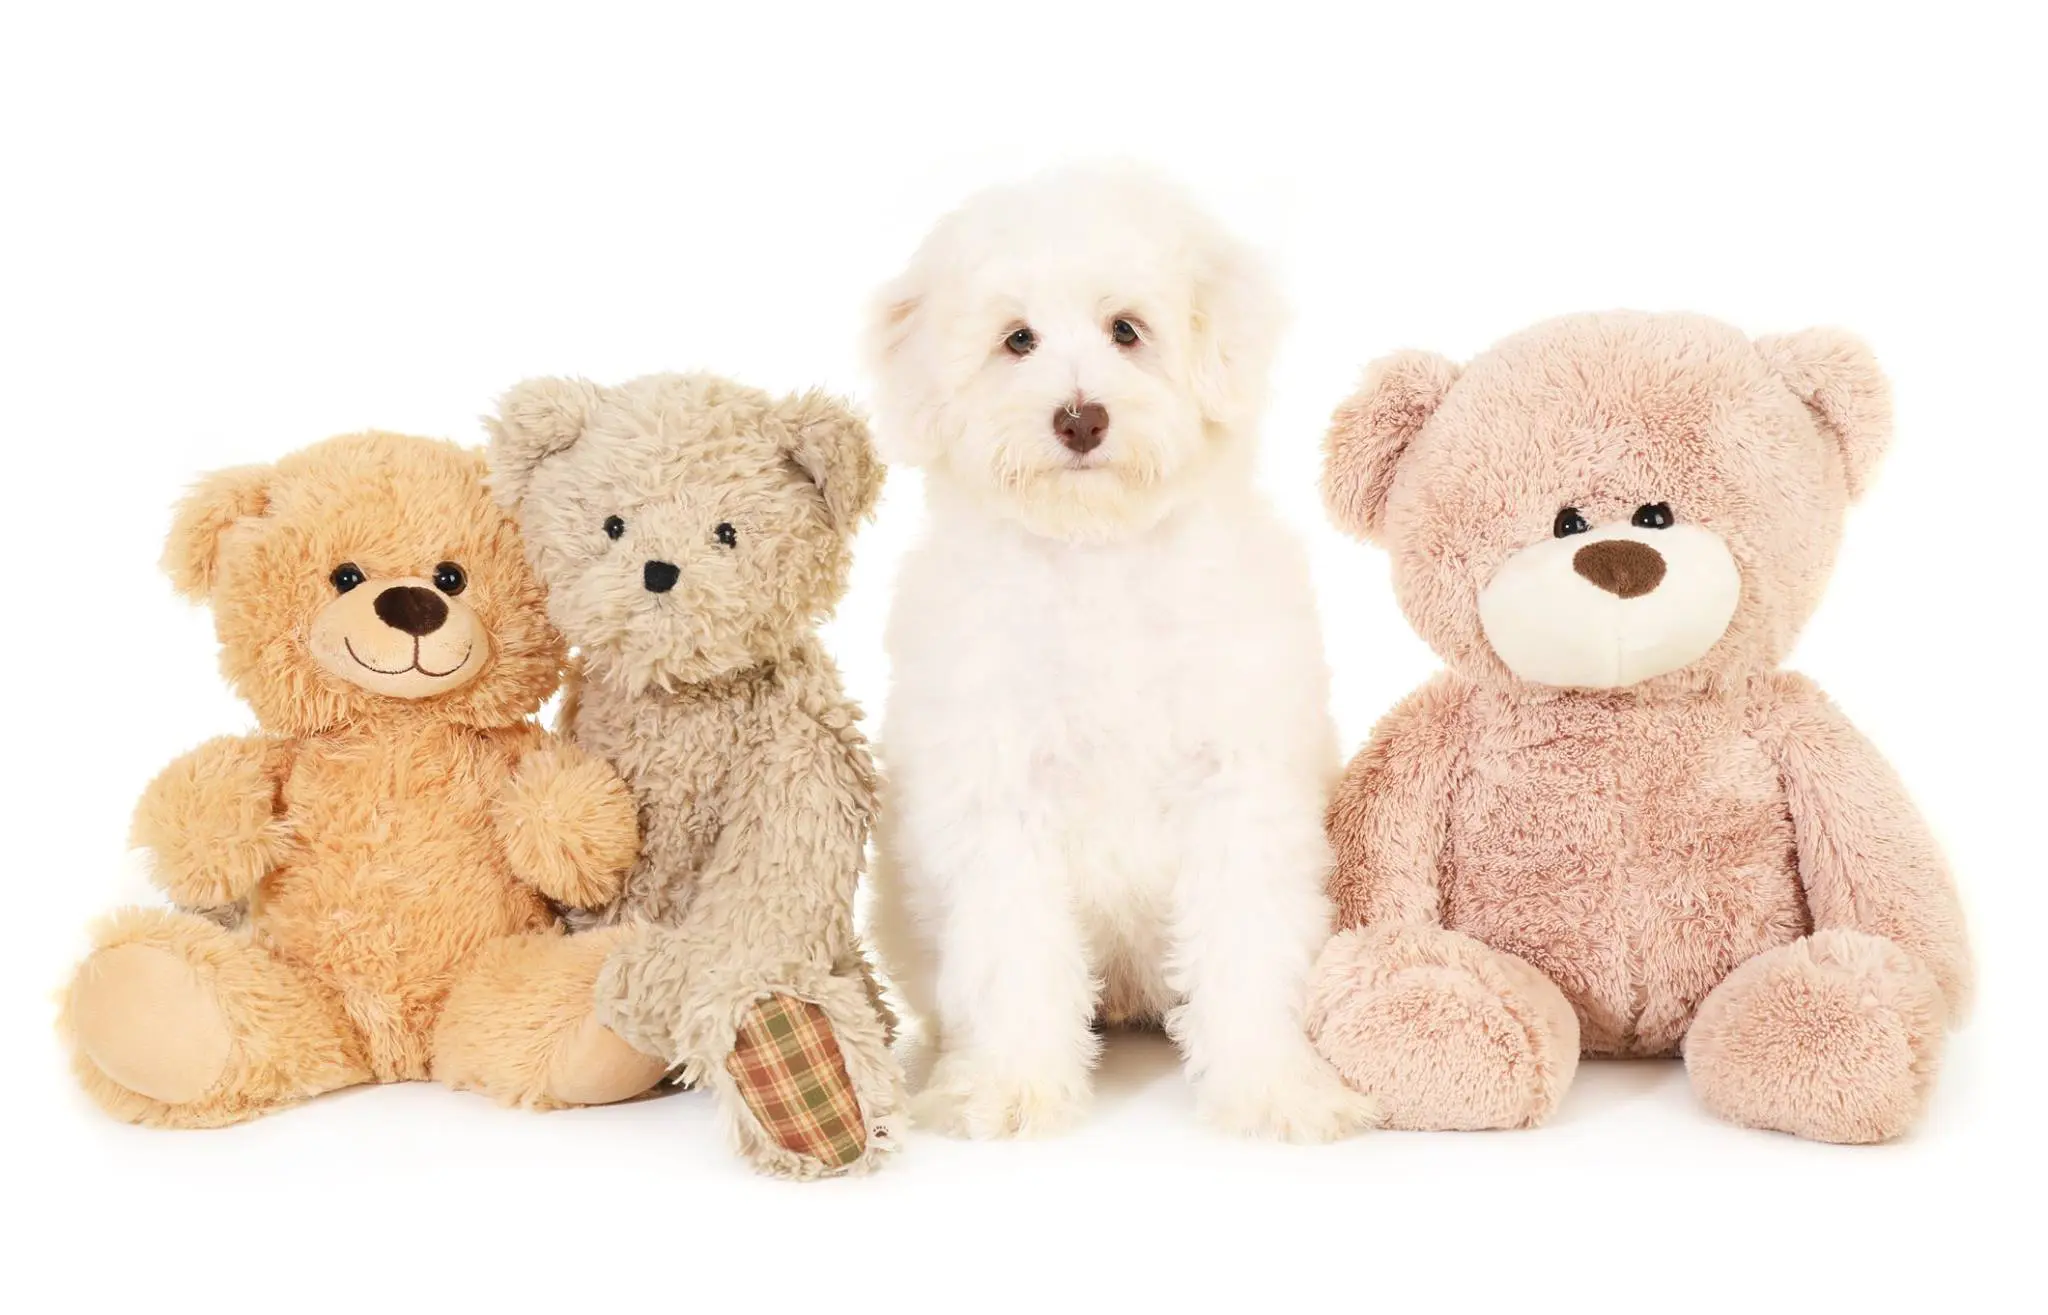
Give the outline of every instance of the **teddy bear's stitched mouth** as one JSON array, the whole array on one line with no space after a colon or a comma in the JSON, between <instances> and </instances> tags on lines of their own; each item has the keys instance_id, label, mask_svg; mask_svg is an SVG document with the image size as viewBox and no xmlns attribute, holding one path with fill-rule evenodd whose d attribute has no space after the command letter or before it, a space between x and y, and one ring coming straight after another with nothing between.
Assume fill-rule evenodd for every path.
<instances>
[{"instance_id":1,"label":"teddy bear's stitched mouth","mask_svg":"<svg viewBox=\"0 0 2048 1315\"><path fill-rule=\"evenodd\" d=\"M473 643L467 647L455 666L442 671L436 671L423 667L419 661L419 640L414 638L414 659L406 668L386 669L377 667L365 661L354 651L350 640L344 636L344 646L352 660L365 669L381 675L394 676L416 672L435 679L444 678L461 670L466 664L475 647Z\"/></svg>"}]
</instances>

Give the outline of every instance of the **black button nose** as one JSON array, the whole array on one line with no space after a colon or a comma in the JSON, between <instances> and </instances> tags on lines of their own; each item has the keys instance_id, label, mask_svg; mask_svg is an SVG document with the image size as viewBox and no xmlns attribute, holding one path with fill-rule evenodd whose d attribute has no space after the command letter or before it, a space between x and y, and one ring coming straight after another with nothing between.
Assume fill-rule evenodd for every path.
<instances>
[{"instance_id":1,"label":"black button nose","mask_svg":"<svg viewBox=\"0 0 2048 1315\"><path fill-rule=\"evenodd\" d=\"M1104 405L1094 402L1087 402L1077 406L1070 404L1063 406L1055 411L1052 422L1055 433L1061 443L1077 454L1085 454L1100 445L1104 439L1109 423L1109 413Z\"/></svg>"},{"instance_id":2,"label":"black button nose","mask_svg":"<svg viewBox=\"0 0 2048 1315\"><path fill-rule=\"evenodd\" d=\"M446 622L449 608L441 596L432 590L415 586L393 586L382 591L374 600L373 608L377 616L389 626L416 637L432 634Z\"/></svg>"},{"instance_id":3,"label":"black button nose","mask_svg":"<svg viewBox=\"0 0 2048 1315\"><path fill-rule=\"evenodd\" d=\"M657 593L665 593L671 590L679 580L680 570L676 565L665 561L649 560L643 566L643 579L646 590Z\"/></svg>"}]
</instances>

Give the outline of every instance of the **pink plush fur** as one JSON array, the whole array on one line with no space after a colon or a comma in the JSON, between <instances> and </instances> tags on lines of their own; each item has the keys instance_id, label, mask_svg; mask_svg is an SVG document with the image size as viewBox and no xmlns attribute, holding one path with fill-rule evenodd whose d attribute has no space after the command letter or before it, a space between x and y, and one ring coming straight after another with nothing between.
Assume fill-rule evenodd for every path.
<instances>
[{"instance_id":1,"label":"pink plush fur","mask_svg":"<svg viewBox=\"0 0 2048 1315\"><path fill-rule=\"evenodd\" d=\"M1328 812L1341 926L1313 981L1309 1023L1322 1051L1358 1087L1380 1097L1397 1127L1523 1127L1545 1118L1569 1084L1576 1055L1685 1055L1698 1094L1731 1121L1834 1141L1882 1141L1909 1127L1932 1079L1944 1029L1965 1009L1972 977L1960 910L1940 853L1887 764L1811 682L1777 667L1821 595L1850 498L1866 484L1889 435L1884 377L1858 342L1826 329L1756 342L1700 317L1615 314L1557 320L1510 339L1466 367L1412 352L1375 365L1330 432L1325 492L1336 520L1389 548L1403 610L1451 668L1395 708L1350 766ZM1576 507L1592 525L1628 526L1632 509L1656 503L1722 539L1741 581L1727 630L1692 663L1621 688L1559 688L1519 679L1489 645L1477 598L1509 556L1550 539L1561 508Z\"/></svg>"}]
</instances>

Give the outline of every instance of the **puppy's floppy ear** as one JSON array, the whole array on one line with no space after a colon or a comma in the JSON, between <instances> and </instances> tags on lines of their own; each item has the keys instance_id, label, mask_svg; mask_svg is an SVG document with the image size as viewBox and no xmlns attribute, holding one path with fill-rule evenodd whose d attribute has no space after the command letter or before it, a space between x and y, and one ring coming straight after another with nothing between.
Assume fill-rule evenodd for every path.
<instances>
[{"instance_id":1,"label":"puppy's floppy ear","mask_svg":"<svg viewBox=\"0 0 2048 1315\"><path fill-rule=\"evenodd\" d=\"M917 391L915 355L918 341L927 331L926 295L920 266L916 263L877 292L871 303L863 333L863 353L868 374L876 382L879 411L877 446L889 460L911 465L922 464L937 455L937 445L917 415L915 406L898 400Z\"/></svg>"},{"instance_id":2,"label":"puppy's floppy ear","mask_svg":"<svg viewBox=\"0 0 2048 1315\"><path fill-rule=\"evenodd\" d=\"M877 458L866 423L846 402L814 389L778 402L772 415L783 431L779 439L788 458L819 490L832 523L843 534L849 534L875 509L886 471Z\"/></svg>"},{"instance_id":3,"label":"puppy's floppy ear","mask_svg":"<svg viewBox=\"0 0 2048 1315\"><path fill-rule=\"evenodd\" d=\"M1214 424L1231 425L1249 421L1263 402L1267 371L1285 314L1265 263L1247 246L1219 234L1211 237L1194 272L1191 293L1191 386L1204 417Z\"/></svg>"},{"instance_id":4,"label":"puppy's floppy ear","mask_svg":"<svg viewBox=\"0 0 2048 1315\"><path fill-rule=\"evenodd\" d=\"M525 496L535 471L544 460L571 447L581 436L601 402L601 389L585 380L543 377L519 382L500 399L498 415L484 419L490 435L488 444L489 484L498 502L509 509L516 508Z\"/></svg>"},{"instance_id":5,"label":"puppy's floppy ear","mask_svg":"<svg viewBox=\"0 0 2048 1315\"><path fill-rule=\"evenodd\" d=\"M1756 340L1756 349L1813 414L1825 432L1837 442L1842 453L1849 494L1853 501L1867 489L1889 444L1893 427L1890 385L1871 351L1861 340L1843 330L1822 327Z\"/></svg>"},{"instance_id":6,"label":"puppy's floppy ear","mask_svg":"<svg viewBox=\"0 0 2048 1315\"><path fill-rule=\"evenodd\" d=\"M1353 536L1378 542L1397 466L1408 445L1440 405L1459 376L1459 366L1435 352L1406 351L1380 358L1368 364L1358 390L1337 409L1325 438L1322 492L1327 512L1338 526Z\"/></svg>"},{"instance_id":7,"label":"puppy's floppy ear","mask_svg":"<svg viewBox=\"0 0 2048 1315\"><path fill-rule=\"evenodd\" d=\"M917 328L923 308L924 296L914 280L915 271L907 271L876 293L869 311L865 337L866 350L871 364L877 367L904 348Z\"/></svg>"},{"instance_id":8,"label":"puppy's floppy ear","mask_svg":"<svg viewBox=\"0 0 2048 1315\"><path fill-rule=\"evenodd\" d=\"M198 602L208 598L216 581L223 537L239 523L266 513L275 468L264 464L225 469L206 476L181 499L176 508L160 564L179 593Z\"/></svg>"}]
</instances>

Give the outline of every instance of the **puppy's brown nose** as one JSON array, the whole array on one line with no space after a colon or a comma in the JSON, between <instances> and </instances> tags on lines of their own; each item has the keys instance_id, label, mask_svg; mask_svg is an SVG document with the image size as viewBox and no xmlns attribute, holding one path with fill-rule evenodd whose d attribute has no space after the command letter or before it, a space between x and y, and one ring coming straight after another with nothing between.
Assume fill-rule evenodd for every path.
<instances>
[{"instance_id":1,"label":"puppy's brown nose","mask_svg":"<svg viewBox=\"0 0 2048 1315\"><path fill-rule=\"evenodd\" d=\"M1625 599L1637 598L1656 589L1666 572L1666 562L1656 550L1642 543L1628 539L1611 539L1584 546L1573 556L1573 566L1576 572L1598 587Z\"/></svg>"},{"instance_id":2,"label":"puppy's brown nose","mask_svg":"<svg viewBox=\"0 0 2048 1315\"><path fill-rule=\"evenodd\" d=\"M1087 402L1076 406L1069 404L1056 410L1053 419L1053 428L1061 443L1076 454L1086 454L1102 444L1109 422L1107 408L1097 402Z\"/></svg>"},{"instance_id":3,"label":"puppy's brown nose","mask_svg":"<svg viewBox=\"0 0 2048 1315\"><path fill-rule=\"evenodd\" d=\"M374 613L389 626L416 637L428 635L439 629L447 620L448 610L445 602L435 591L415 586L394 586L379 593L373 604Z\"/></svg>"}]
</instances>

